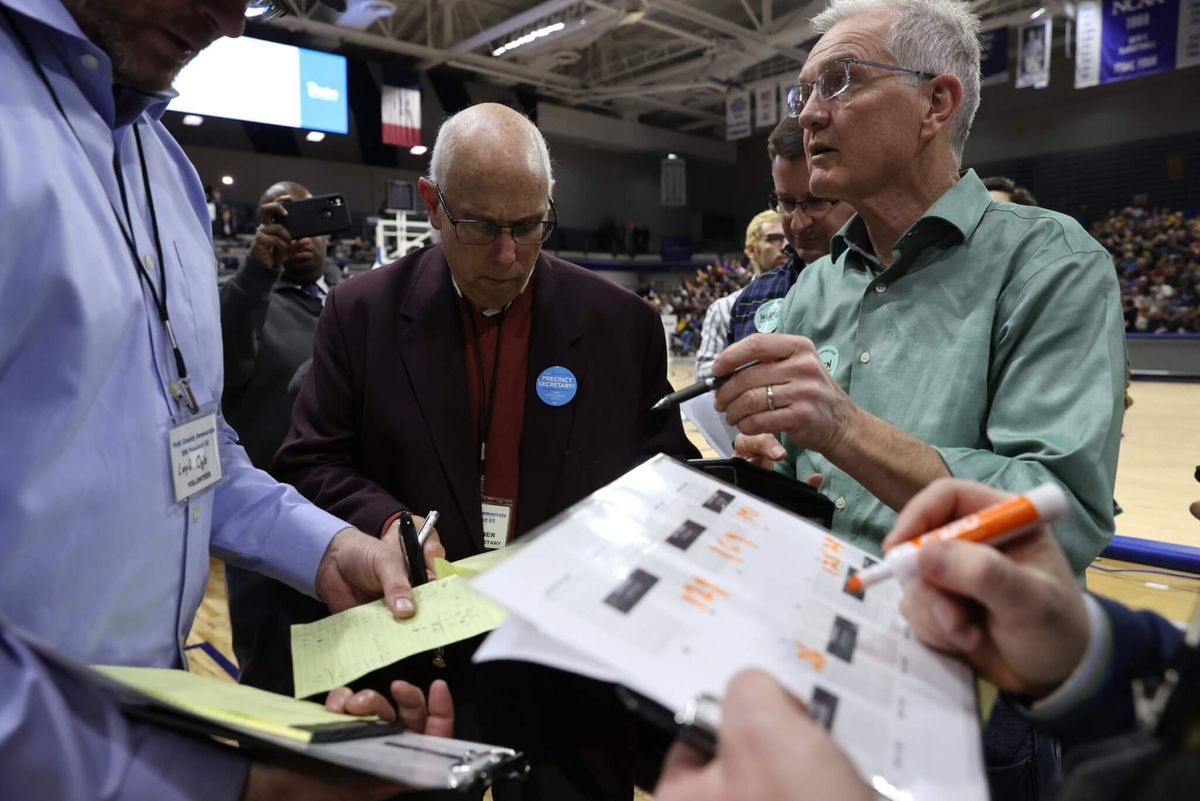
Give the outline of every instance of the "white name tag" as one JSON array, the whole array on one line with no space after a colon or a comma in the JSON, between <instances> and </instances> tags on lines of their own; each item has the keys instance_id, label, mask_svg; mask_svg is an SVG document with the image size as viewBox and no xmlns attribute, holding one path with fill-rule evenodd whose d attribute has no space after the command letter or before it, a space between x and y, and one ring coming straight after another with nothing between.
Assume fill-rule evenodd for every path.
<instances>
[{"instance_id":1,"label":"white name tag","mask_svg":"<svg viewBox=\"0 0 1200 801\"><path fill-rule=\"evenodd\" d=\"M170 458L176 502L182 502L204 491L219 482L222 477L216 412L209 412L172 427L169 431Z\"/></svg>"},{"instance_id":2,"label":"white name tag","mask_svg":"<svg viewBox=\"0 0 1200 801\"><path fill-rule=\"evenodd\" d=\"M508 542L512 509L512 503L503 499L493 498L484 498L482 502L482 518L484 538L484 546L486 550L493 550L505 547Z\"/></svg>"}]
</instances>

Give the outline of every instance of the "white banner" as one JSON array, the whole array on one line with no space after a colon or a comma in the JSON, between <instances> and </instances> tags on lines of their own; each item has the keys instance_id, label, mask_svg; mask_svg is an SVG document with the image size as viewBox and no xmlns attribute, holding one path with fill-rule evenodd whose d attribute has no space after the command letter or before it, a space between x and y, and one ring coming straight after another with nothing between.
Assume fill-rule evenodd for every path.
<instances>
[{"instance_id":1,"label":"white banner","mask_svg":"<svg viewBox=\"0 0 1200 801\"><path fill-rule=\"evenodd\" d=\"M751 105L750 92L746 91L728 93L726 100L726 140L732 140L749 137L751 133L751 120L750 109Z\"/></svg>"},{"instance_id":2,"label":"white banner","mask_svg":"<svg viewBox=\"0 0 1200 801\"><path fill-rule=\"evenodd\" d=\"M1052 19L1047 16L1043 19L1028 22L1020 26L1019 33L1018 66L1016 84L1016 88L1045 88L1049 82L1051 45Z\"/></svg>"},{"instance_id":3,"label":"white banner","mask_svg":"<svg viewBox=\"0 0 1200 801\"><path fill-rule=\"evenodd\" d=\"M686 161L680 158L661 159L660 176L660 195L661 205L666 206L682 207L687 205L686 168Z\"/></svg>"},{"instance_id":4,"label":"white banner","mask_svg":"<svg viewBox=\"0 0 1200 801\"><path fill-rule=\"evenodd\" d=\"M1085 0L1076 5L1075 29L1075 71L1074 88L1081 89L1098 85L1100 78L1102 15L1101 3L1097 0Z\"/></svg>"},{"instance_id":5,"label":"white banner","mask_svg":"<svg viewBox=\"0 0 1200 801\"><path fill-rule=\"evenodd\" d=\"M382 142L401 147L410 147L421 144L421 94L419 88L407 88L384 85L381 92L381 108Z\"/></svg>"},{"instance_id":6,"label":"white banner","mask_svg":"<svg viewBox=\"0 0 1200 801\"><path fill-rule=\"evenodd\" d=\"M776 100L776 84L771 82L757 84L754 88L755 122L755 127L770 127L775 125L779 119Z\"/></svg>"},{"instance_id":7,"label":"white banner","mask_svg":"<svg viewBox=\"0 0 1200 801\"><path fill-rule=\"evenodd\" d=\"M1176 69L1193 66L1200 64L1200 0L1181 0L1176 58Z\"/></svg>"}]
</instances>

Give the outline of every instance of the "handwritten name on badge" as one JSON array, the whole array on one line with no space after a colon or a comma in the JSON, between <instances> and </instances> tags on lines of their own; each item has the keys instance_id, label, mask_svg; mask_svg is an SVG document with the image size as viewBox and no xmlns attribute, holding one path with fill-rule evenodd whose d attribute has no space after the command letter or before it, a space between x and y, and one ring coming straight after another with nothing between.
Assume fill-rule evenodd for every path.
<instances>
[{"instance_id":1,"label":"handwritten name on badge","mask_svg":"<svg viewBox=\"0 0 1200 801\"><path fill-rule=\"evenodd\" d=\"M216 414L211 412L169 429L169 440L172 475L176 502L181 502L216 484L223 476L219 457Z\"/></svg>"}]
</instances>

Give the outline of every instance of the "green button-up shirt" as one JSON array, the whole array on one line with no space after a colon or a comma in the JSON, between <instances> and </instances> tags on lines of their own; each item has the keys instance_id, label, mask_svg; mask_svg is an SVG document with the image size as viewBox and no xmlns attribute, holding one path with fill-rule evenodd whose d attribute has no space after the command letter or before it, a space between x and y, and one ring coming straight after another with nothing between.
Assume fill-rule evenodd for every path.
<instances>
[{"instance_id":1,"label":"green button-up shirt","mask_svg":"<svg viewBox=\"0 0 1200 801\"><path fill-rule=\"evenodd\" d=\"M973 171L968 172L927 210L896 243L888 269L875 258L862 221L857 215L833 238L830 256L807 267L785 299L780 332L810 337L833 376L858 406L922 440L938 452L951 474L1017 492L1051 480L1063 486L1073 501L1068 516L1053 527L1078 572L1101 551L1113 532L1112 502L1123 410L1124 337L1118 284L1109 254L1071 218L1039 208L993 201ZM824 475L823 490L835 501L834 533L876 553L896 514L818 452L801 450L785 435L789 469L802 479L815 472Z\"/></svg>"}]
</instances>

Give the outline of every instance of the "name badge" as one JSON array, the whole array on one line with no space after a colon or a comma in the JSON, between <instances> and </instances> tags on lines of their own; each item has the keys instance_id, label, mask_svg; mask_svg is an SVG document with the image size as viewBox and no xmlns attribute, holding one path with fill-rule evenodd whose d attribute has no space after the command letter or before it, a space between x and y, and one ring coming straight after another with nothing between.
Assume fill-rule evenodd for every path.
<instances>
[{"instance_id":1,"label":"name badge","mask_svg":"<svg viewBox=\"0 0 1200 801\"><path fill-rule=\"evenodd\" d=\"M222 470L219 451L219 434L216 411L207 411L195 416L190 416L169 429L170 460L176 501L182 502L210 488L222 479Z\"/></svg>"},{"instance_id":2,"label":"name badge","mask_svg":"<svg viewBox=\"0 0 1200 801\"><path fill-rule=\"evenodd\" d=\"M481 504L484 541L485 550L493 550L505 547L508 543L512 516L513 502L505 499L490 497L484 497Z\"/></svg>"}]
</instances>

